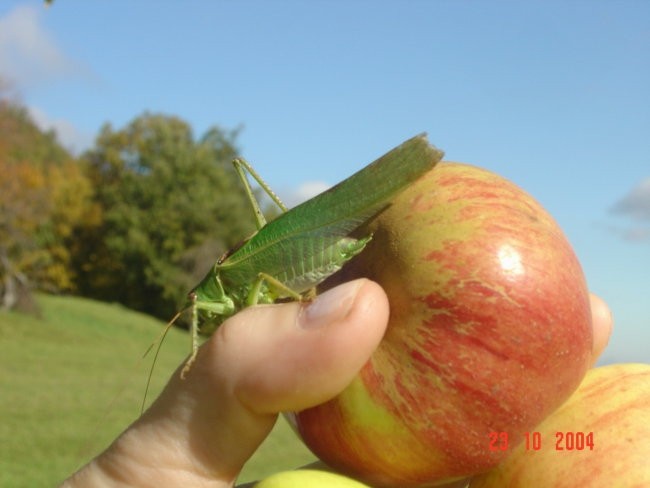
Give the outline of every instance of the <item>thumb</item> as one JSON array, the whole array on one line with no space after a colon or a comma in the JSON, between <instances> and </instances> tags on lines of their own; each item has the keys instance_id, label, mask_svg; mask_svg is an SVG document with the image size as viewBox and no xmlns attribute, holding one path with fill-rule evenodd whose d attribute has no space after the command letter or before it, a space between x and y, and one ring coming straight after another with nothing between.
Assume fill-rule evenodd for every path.
<instances>
[{"instance_id":1,"label":"thumb","mask_svg":"<svg viewBox=\"0 0 650 488\"><path fill-rule=\"evenodd\" d=\"M381 341L388 319L388 303L385 293L376 283L362 279L341 285L322 294L309 304L293 303L259 306L246 309L227 320L199 350L196 360L185 379L180 380L180 367L161 395L144 415L119 438L103 456L118 455L107 464L120 465L122 474L130 472L129 478L137 477L146 465L147 486L175 486L209 480L216 486L230 486L245 463L272 429L278 412L300 410L326 401L342 391L353 379ZM151 466L161 466L164 479L151 479Z\"/></svg>"},{"instance_id":2,"label":"thumb","mask_svg":"<svg viewBox=\"0 0 650 488\"><path fill-rule=\"evenodd\" d=\"M234 395L245 407L259 414L301 410L324 402L335 396L349 384L380 342L388 319L388 304L383 290L376 284L367 280L357 280L332 289L317 297L311 304L301 307L296 303L285 306L258 307L247 310L221 330L211 342L213 363L211 371L229 371L232 375L229 379Z\"/></svg>"}]
</instances>

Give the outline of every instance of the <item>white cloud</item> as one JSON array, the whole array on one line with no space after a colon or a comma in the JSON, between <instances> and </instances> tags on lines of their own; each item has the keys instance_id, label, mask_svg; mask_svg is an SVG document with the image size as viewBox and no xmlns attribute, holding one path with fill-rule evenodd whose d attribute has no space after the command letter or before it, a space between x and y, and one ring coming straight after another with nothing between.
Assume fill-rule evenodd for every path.
<instances>
[{"instance_id":1,"label":"white cloud","mask_svg":"<svg viewBox=\"0 0 650 488\"><path fill-rule=\"evenodd\" d=\"M626 240L638 242L650 242L650 177L644 179L634 187L620 200L612 207L612 211L617 214L626 216L632 219L632 225L620 232Z\"/></svg>"},{"instance_id":2,"label":"white cloud","mask_svg":"<svg viewBox=\"0 0 650 488\"><path fill-rule=\"evenodd\" d=\"M305 201L329 189L331 185L321 181L309 181L304 183L299 186L295 193L296 198L300 199L300 201Z\"/></svg>"},{"instance_id":3,"label":"white cloud","mask_svg":"<svg viewBox=\"0 0 650 488\"><path fill-rule=\"evenodd\" d=\"M640 220L650 221L650 177L643 180L629 192L626 196L616 203L613 209L615 212L627 215L635 219Z\"/></svg>"},{"instance_id":4,"label":"white cloud","mask_svg":"<svg viewBox=\"0 0 650 488\"><path fill-rule=\"evenodd\" d=\"M289 207L293 207L319 194L328 189L331 185L321 181L308 181L303 183L297 188L291 191L285 198L285 204Z\"/></svg>"},{"instance_id":5,"label":"white cloud","mask_svg":"<svg viewBox=\"0 0 650 488\"><path fill-rule=\"evenodd\" d=\"M623 234L624 239L629 241L636 242L650 242L650 226L644 227L639 226L626 229Z\"/></svg>"},{"instance_id":6,"label":"white cloud","mask_svg":"<svg viewBox=\"0 0 650 488\"><path fill-rule=\"evenodd\" d=\"M53 36L49 34L42 24L41 17L42 9L31 6L18 6L0 18L0 75L19 88L29 87L46 83L59 78L74 76L88 77L90 71L86 66L66 55L59 47Z\"/></svg>"},{"instance_id":7,"label":"white cloud","mask_svg":"<svg viewBox=\"0 0 650 488\"><path fill-rule=\"evenodd\" d=\"M91 79L95 78L90 69L84 64L68 56L59 46L56 40L43 25L42 16L44 9L33 5L23 5L15 7L0 18L0 95L19 100L19 93L23 90L44 85L60 79ZM53 118L37 107L26 107L37 126L46 131L52 130L56 133L58 141L66 148L74 153L78 153L90 146L93 141L93 136L82 133L70 122L61 118Z\"/></svg>"},{"instance_id":8,"label":"white cloud","mask_svg":"<svg viewBox=\"0 0 650 488\"><path fill-rule=\"evenodd\" d=\"M56 134L57 140L61 145L74 154L78 154L92 146L94 140L94 136L80 132L72 123L64 119L56 119L49 117L46 113L39 109L34 107L28 107L29 114L34 122L41 130L46 131L53 130Z\"/></svg>"}]
</instances>

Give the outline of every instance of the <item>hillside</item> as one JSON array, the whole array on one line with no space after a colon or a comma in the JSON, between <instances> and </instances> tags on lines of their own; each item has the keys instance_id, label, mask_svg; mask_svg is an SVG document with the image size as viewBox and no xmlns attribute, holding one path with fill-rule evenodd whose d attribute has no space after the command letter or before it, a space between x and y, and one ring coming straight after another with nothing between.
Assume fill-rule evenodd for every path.
<instances>
[{"instance_id":1,"label":"hillside","mask_svg":"<svg viewBox=\"0 0 650 488\"><path fill-rule=\"evenodd\" d=\"M151 358L141 359L143 353L159 333L163 324L152 318L115 305L77 298L40 295L37 300L42 310L41 318L12 313L0 312L0 476L0 486L25 487L54 485L103 449L138 415ZM280 421L272 434L242 473L242 481L254 479L279 470L294 467L312 461L313 457L296 438L284 421ZM171 330L164 345L156 367L150 399L156 396L171 373L189 352L189 338L181 331Z\"/></svg>"}]
</instances>

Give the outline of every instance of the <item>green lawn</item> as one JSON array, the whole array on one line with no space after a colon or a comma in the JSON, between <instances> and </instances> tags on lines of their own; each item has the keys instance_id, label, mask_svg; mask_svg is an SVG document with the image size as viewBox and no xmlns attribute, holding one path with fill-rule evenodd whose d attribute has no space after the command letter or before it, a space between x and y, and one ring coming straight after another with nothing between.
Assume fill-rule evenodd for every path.
<instances>
[{"instance_id":1,"label":"green lawn","mask_svg":"<svg viewBox=\"0 0 650 488\"><path fill-rule=\"evenodd\" d=\"M26 487L55 485L107 446L138 415L150 360L140 361L143 353L160 332L162 325L159 321L116 305L69 297L39 296L38 301L42 309L42 318L0 311L0 486ZM274 472L312 462L314 458L295 436L283 419L243 471L241 482L259 478ZM156 365L151 398L156 395L172 372L188 353L189 344L187 335L177 330L171 330Z\"/></svg>"}]
</instances>

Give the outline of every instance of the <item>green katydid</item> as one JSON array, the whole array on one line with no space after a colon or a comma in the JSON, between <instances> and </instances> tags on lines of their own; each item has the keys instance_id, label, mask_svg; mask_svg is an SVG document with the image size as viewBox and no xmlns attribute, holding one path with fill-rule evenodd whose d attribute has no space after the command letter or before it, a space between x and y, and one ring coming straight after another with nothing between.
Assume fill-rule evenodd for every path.
<instances>
[{"instance_id":1,"label":"green katydid","mask_svg":"<svg viewBox=\"0 0 650 488\"><path fill-rule=\"evenodd\" d=\"M258 231L233 249L222 255L199 284L189 293L185 306L171 321L170 326L184 310L191 310L191 328L192 352L182 371L182 377L188 372L197 354L199 325L202 333L210 333L227 318L243 308L284 298L299 300L309 297L317 285L341 268L349 260L362 251L373 236L354 238L349 235L365 222L386 208L394 196L429 170L442 158L443 153L429 144L424 133L410 139L332 188L289 210L244 159L235 160L234 163L249 196L257 221ZM267 224L253 194L244 169L252 176L284 213Z\"/></svg>"}]
</instances>

